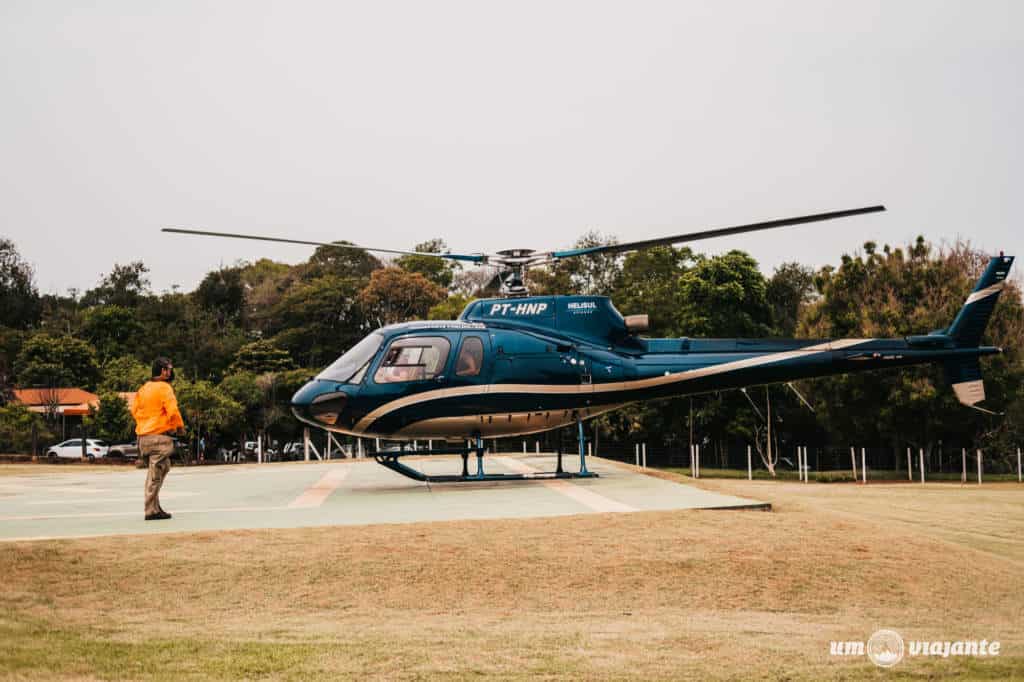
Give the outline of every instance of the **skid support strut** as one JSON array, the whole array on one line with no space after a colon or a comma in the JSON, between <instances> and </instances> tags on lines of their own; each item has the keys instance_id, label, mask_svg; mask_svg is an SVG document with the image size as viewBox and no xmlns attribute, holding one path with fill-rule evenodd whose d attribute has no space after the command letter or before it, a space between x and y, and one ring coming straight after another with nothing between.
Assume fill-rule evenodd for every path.
<instances>
[{"instance_id":1,"label":"skid support strut","mask_svg":"<svg viewBox=\"0 0 1024 682\"><path fill-rule=\"evenodd\" d=\"M485 473L483 463L485 451L483 437L475 436L475 447L442 448L429 451L429 455L460 455L462 460L462 473L458 475L427 474L399 461L401 457L410 455L425 456L426 452L407 452L401 444L398 450L379 451L367 453L379 463L395 472L414 480L429 483L452 483L473 482L597 477L598 474L588 471L585 464L585 443L581 440L580 450L581 456L581 472L566 472L562 470L561 454L562 448L560 443L558 450L558 470L553 472L507 473ZM468 459L470 454L475 454L477 458L477 469L473 475L468 472ZM582 424L579 431L582 439Z\"/></svg>"}]
</instances>

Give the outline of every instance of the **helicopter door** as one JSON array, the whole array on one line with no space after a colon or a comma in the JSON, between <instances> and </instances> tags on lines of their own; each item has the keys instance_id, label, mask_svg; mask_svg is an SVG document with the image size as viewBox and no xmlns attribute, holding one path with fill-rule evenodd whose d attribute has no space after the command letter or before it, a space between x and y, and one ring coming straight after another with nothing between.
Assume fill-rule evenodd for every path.
<instances>
[{"instance_id":1,"label":"helicopter door","mask_svg":"<svg viewBox=\"0 0 1024 682\"><path fill-rule=\"evenodd\" d=\"M447 382L449 386L484 385L489 382L491 371L490 339L486 333L463 333Z\"/></svg>"}]
</instances>

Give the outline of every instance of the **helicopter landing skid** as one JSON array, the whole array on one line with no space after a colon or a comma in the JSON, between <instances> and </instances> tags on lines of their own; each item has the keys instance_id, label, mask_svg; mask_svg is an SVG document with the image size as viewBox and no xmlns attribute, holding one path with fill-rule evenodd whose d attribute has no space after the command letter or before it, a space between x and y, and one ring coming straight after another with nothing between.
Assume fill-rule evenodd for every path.
<instances>
[{"instance_id":1,"label":"helicopter landing skid","mask_svg":"<svg viewBox=\"0 0 1024 682\"><path fill-rule=\"evenodd\" d=\"M584 468L581 472L568 472L563 470L561 450L557 455L557 470L552 472L506 473L497 474L485 473L483 469L484 449L481 442L477 448L465 448L424 451L400 452L393 451L369 453L378 463L393 471L416 481L432 483L448 483L494 481L540 480L586 478L595 478L599 475ZM399 461L403 456L424 454L436 455L451 454L458 454L462 456L462 474L428 475ZM468 458L471 453L477 456L477 473L470 474L468 468Z\"/></svg>"}]
</instances>

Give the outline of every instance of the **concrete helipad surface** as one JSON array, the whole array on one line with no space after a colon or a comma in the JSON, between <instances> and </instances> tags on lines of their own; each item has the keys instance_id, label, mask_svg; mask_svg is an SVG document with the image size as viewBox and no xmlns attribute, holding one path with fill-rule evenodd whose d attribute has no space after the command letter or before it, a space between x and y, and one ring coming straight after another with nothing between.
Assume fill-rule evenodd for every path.
<instances>
[{"instance_id":1,"label":"concrete helipad surface","mask_svg":"<svg viewBox=\"0 0 1024 682\"><path fill-rule=\"evenodd\" d=\"M161 491L161 503L175 518L165 521L143 521L144 470L95 471L85 466L68 467L68 471L0 477L0 540L253 528L269 528L478 519L540 517L576 514L699 508L768 508L763 503L716 493L645 475L631 467L592 457L587 463L601 478L501 482L426 484L409 480L369 460L181 468L173 467ZM484 469L492 473L554 470L553 455L530 456L487 456ZM462 466L457 456L404 460L427 473L454 473ZM576 458L566 458L567 470L576 469Z\"/></svg>"}]
</instances>

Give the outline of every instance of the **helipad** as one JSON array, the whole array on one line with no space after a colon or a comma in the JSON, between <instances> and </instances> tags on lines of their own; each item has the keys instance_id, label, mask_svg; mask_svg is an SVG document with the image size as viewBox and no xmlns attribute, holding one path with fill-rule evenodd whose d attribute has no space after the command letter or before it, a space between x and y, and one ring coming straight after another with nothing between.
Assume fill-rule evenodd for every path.
<instances>
[{"instance_id":1,"label":"helipad","mask_svg":"<svg viewBox=\"0 0 1024 682\"><path fill-rule=\"evenodd\" d=\"M68 466L68 471L0 477L0 540L232 529L284 528L329 525L352 525L474 519L517 518L677 509L768 509L768 504L708 491L646 475L636 468L594 457L587 463L601 478L468 483L426 484L406 479L368 460L205 467L173 468L164 484L160 501L173 515L173 520L144 522L142 494L145 470L96 471L87 466ZM554 470L552 455L487 457L484 468L493 473ZM455 457L419 458L415 466L429 473L455 472L461 465ZM569 467L577 462L567 457Z\"/></svg>"}]
</instances>

